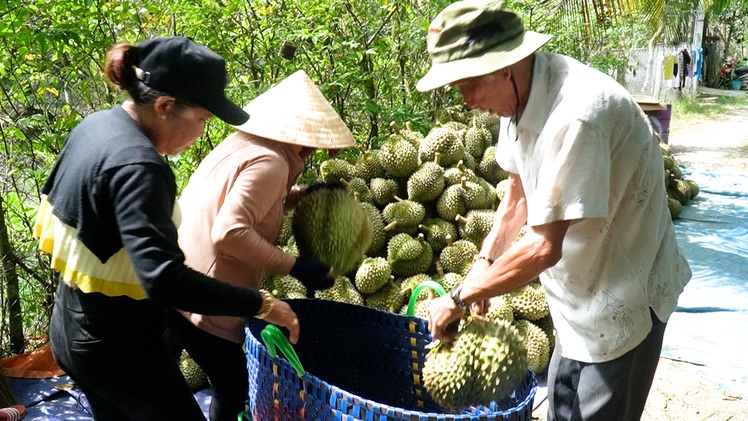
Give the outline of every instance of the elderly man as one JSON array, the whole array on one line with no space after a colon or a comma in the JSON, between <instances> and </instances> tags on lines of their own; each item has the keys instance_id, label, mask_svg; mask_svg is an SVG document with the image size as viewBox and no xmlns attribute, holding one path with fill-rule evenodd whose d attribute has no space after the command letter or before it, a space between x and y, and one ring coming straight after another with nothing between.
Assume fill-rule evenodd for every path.
<instances>
[{"instance_id":1,"label":"elderly man","mask_svg":"<svg viewBox=\"0 0 748 421\"><path fill-rule=\"evenodd\" d=\"M679 296L692 274L678 246L666 202L663 165L657 138L647 118L630 94L610 77L571 58L537 52L551 37L525 30L518 15L504 9L502 0L469 0L450 4L430 24L427 43L433 66L416 87L423 92L447 85L459 90L468 106L489 111L502 117L497 149L497 162L510 173L510 186L496 213L495 222L463 284L431 303L429 320L432 336L449 342L455 335L445 328L460 318L468 306L479 312L485 311L488 298L509 292L539 277L547 296L557 336L548 372L549 420L633 420L640 419L659 359L666 322L676 307ZM524 224L529 228L522 240L510 245Z\"/></svg>"}]
</instances>

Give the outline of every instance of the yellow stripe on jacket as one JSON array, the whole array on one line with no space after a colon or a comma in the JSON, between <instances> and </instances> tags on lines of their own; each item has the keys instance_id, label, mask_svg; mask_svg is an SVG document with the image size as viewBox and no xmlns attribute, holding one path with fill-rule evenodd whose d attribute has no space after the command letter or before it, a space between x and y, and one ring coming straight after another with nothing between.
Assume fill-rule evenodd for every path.
<instances>
[{"instance_id":1,"label":"yellow stripe on jacket","mask_svg":"<svg viewBox=\"0 0 748 421\"><path fill-rule=\"evenodd\" d=\"M63 280L72 287L87 293L94 292L99 292L109 296L126 296L138 300L147 298L144 290L138 279L131 261L125 249L121 248L103 264L77 237L76 229L66 224L56 217L53 212L53 205L48 201L46 195L42 197L34 228L33 236L40 239L39 249L44 252L50 254L52 269L59 271ZM175 207L173 218L177 224L180 218L179 208Z\"/></svg>"}]
</instances>

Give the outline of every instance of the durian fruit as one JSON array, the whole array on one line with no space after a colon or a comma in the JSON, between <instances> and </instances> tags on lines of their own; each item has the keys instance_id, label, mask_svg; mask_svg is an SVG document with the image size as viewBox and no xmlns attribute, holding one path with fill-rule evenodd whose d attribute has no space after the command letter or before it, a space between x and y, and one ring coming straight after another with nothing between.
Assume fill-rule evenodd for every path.
<instances>
[{"instance_id":1,"label":"durian fruit","mask_svg":"<svg viewBox=\"0 0 748 421\"><path fill-rule=\"evenodd\" d=\"M476 159L481 159L486 149L492 145L493 141L492 133L485 127L478 123L478 117L474 115L473 119L464 136L465 151L471 155Z\"/></svg>"},{"instance_id":2,"label":"durian fruit","mask_svg":"<svg viewBox=\"0 0 748 421\"><path fill-rule=\"evenodd\" d=\"M522 319L526 319L531 321L538 320L546 316L550 313L546 296L542 289L541 284L537 281L532 282L523 286L511 293L511 304L515 314L515 318Z\"/></svg>"},{"instance_id":3,"label":"durian fruit","mask_svg":"<svg viewBox=\"0 0 748 421\"><path fill-rule=\"evenodd\" d=\"M392 177L399 178L404 178L408 177L415 171L419 164L418 152L418 148L402 137L391 138L380 146L377 158L387 174Z\"/></svg>"},{"instance_id":4,"label":"durian fruit","mask_svg":"<svg viewBox=\"0 0 748 421\"><path fill-rule=\"evenodd\" d=\"M681 179L676 179L674 188L669 191L670 195L681 203L681 205L686 205L691 198L691 188L689 184Z\"/></svg>"},{"instance_id":5,"label":"durian fruit","mask_svg":"<svg viewBox=\"0 0 748 421\"><path fill-rule=\"evenodd\" d=\"M459 162L465 154L464 147L462 140L463 132L459 130L454 130L447 127L441 127L437 126L430 130L429 132L421 142L419 148L419 162L423 163L430 162L434 162L437 153L441 155L439 164L445 167L448 167Z\"/></svg>"},{"instance_id":6,"label":"durian fruit","mask_svg":"<svg viewBox=\"0 0 748 421\"><path fill-rule=\"evenodd\" d=\"M358 202L374 203L374 199L373 195L366 180L358 177L354 177L348 180L343 178L339 180L346 188L352 195L359 195Z\"/></svg>"},{"instance_id":7,"label":"durian fruit","mask_svg":"<svg viewBox=\"0 0 748 421\"><path fill-rule=\"evenodd\" d=\"M490 146L485 151L476 169L476 173L491 184L495 185L502 180L508 178L508 173L499 166L495 158L496 146Z\"/></svg>"},{"instance_id":8,"label":"durian fruit","mask_svg":"<svg viewBox=\"0 0 748 421\"><path fill-rule=\"evenodd\" d=\"M378 150L370 150L363 153L358 159L354 167L354 176L360 178L368 182L374 178L385 176L385 171L378 158Z\"/></svg>"},{"instance_id":9,"label":"durian fruit","mask_svg":"<svg viewBox=\"0 0 748 421\"><path fill-rule=\"evenodd\" d=\"M661 153L663 156L672 154L672 148L667 144L663 142L658 142L658 143Z\"/></svg>"},{"instance_id":10,"label":"durian fruit","mask_svg":"<svg viewBox=\"0 0 748 421\"><path fill-rule=\"evenodd\" d=\"M365 295L372 294L376 292L386 284L390 278L392 270L391 266L385 258L379 257L370 257L364 259L357 271L354 280L355 285L359 292Z\"/></svg>"},{"instance_id":11,"label":"durian fruit","mask_svg":"<svg viewBox=\"0 0 748 421\"><path fill-rule=\"evenodd\" d=\"M453 221L457 215L467 213L468 210L463 197L465 195L461 184L455 184L447 187L440 196L437 201L436 206L437 214L446 221Z\"/></svg>"},{"instance_id":12,"label":"durian fruit","mask_svg":"<svg viewBox=\"0 0 748 421\"><path fill-rule=\"evenodd\" d=\"M432 279L430 275L424 273L420 273L408 277L403 280L400 284L400 291L405 299L404 306L408 304L410 300L415 288L419 285L424 282ZM429 295L429 289L422 289L419 294L416 300L422 300L426 299ZM401 314L405 312L401 310Z\"/></svg>"},{"instance_id":13,"label":"durian fruit","mask_svg":"<svg viewBox=\"0 0 748 421\"><path fill-rule=\"evenodd\" d=\"M447 244L446 239L448 235L455 239L458 233L457 229L453 223L440 218L425 218L419 226L419 229L425 233L425 237L432 248L433 252L440 252Z\"/></svg>"},{"instance_id":14,"label":"durian fruit","mask_svg":"<svg viewBox=\"0 0 748 421\"><path fill-rule=\"evenodd\" d=\"M695 181L688 179L684 179L683 181L689 185L690 191L690 199L694 198L699 194L700 190L699 186L698 185Z\"/></svg>"},{"instance_id":15,"label":"durian fruit","mask_svg":"<svg viewBox=\"0 0 748 421\"><path fill-rule=\"evenodd\" d=\"M436 113L435 118L436 123L443 124L452 121L460 122L464 124L468 122L467 116L462 106L460 105L455 105L451 106L440 108Z\"/></svg>"},{"instance_id":16,"label":"durian fruit","mask_svg":"<svg viewBox=\"0 0 748 421\"><path fill-rule=\"evenodd\" d=\"M409 143L417 148L419 147L421 140L423 140L424 136L423 134L415 130L411 122L406 122L404 129L399 126L394 120L390 124L391 129L393 130L393 134L390 138L401 138L409 142Z\"/></svg>"},{"instance_id":17,"label":"durian fruit","mask_svg":"<svg viewBox=\"0 0 748 421\"><path fill-rule=\"evenodd\" d=\"M385 229L384 219L379 210L373 205L371 203L361 202L360 205L367 215L372 226L372 240L369 247L365 252L366 255L373 256L378 255L384 248L387 242L388 235Z\"/></svg>"},{"instance_id":18,"label":"durian fruit","mask_svg":"<svg viewBox=\"0 0 748 421\"><path fill-rule=\"evenodd\" d=\"M509 187L509 182L510 182L509 178L506 178L497 183L495 189L496 195L499 200L503 200L504 197Z\"/></svg>"},{"instance_id":19,"label":"durian fruit","mask_svg":"<svg viewBox=\"0 0 748 421\"><path fill-rule=\"evenodd\" d=\"M422 373L425 388L434 399L447 410L457 413L468 406L484 405L506 398L519 387L527 374L527 353L518 330L509 322L501 320L494 322L474 318L463 326L453 344L439 344L427 354Z\"/></svg>"},{"instance_id":20,"label":"durian fruit","mask_svg":"<svg viewBox=\"0 0 748 421\"><path fill-rule=\"evenodd\" d=\"M447 239L448 245L441 251L439 260L445 272L453 272L465 276L469 271L472 265L473 256L477 254L479 251L475 244L467 240L458 240L449 245L451 239Z\"/></svg>"},{"instance_id":21,"label":"durian fruit","mask_svg":"<svg viewBox=\"0 0 748 421\"><path fill-rule=\"evenodd\" d=\"M461 238L469 240L479 247L481 246L483 241L491 229L492 228L495 214L493 210L470 210L466 216L458 215L454 219L459 223L458 227L460 231Z\"/></svg>"},{"instance_id":22,"label":"durian fruit","mask_svg":"<svg viewBox=\"0 0 748 421\"><path fill-rule=\"evenodd\" d=\"M399 195L399 188L398 184L395 180L384 178L373 178L370 182L370 188L373 198L375 204L381 207L383 207L394 200L394 197Z\"/></svg>"},{"instance_id":23,"label":"durian fruit","mask_svg":"<svg viewBox=\"0 0 748 421\"><path fill-rule=\"evenodd\" d=\"M329 182L338 182L342 178L348 180L354 176L355 172L355 166L346 161L338 158L332 158L321 163L319 169L320 173L319 177L322 181Z\"/></svg>"},{"instance_id":24,"label":"durian fruit","mask_svg":"<svg viewBox=\"0 0 748 421\"><path fill-rule=\"evenodd\" d=\"M365 302L367 306L391 312L397 312L403 305L405 301L405 297L401 290L401 284L394 281L394 276L390 276L389 280L384 286L374 293L365 298Z\"/></svg>"},{"instance_id":25,"label":"durian fruit","mask_svg":"<svg viewBox=\"0 0 748 421\"><path fill-rule=\"evenodd\" d=\"M191 390L195 391L203 389L209 385L208 378L207 376L197 363L190 357L186 351L182 351L179 363L180 370Z\"/></svg>"},{"instance_id":26,"label":"durian fruit","mask_svg":"<svg viewBox=\"0 0 748 421\"><path fill-rule=\"evenodd\" d=\"M433 260L433 251L428 243L424 239L423 234L419 234L416 239L407 234L402 233L395 236L391 239L388 245L387 258L392 267L392 271L397 274L405 277L424 272L428 269Z\"/></svg>"},{"instance_id":27,"label":"durian fruit","mask_svg":"<svg viewBox=\"0 0 748 421\"><path fill-rule=\"evenodd\" d=\"M528 366L536 373L541 373L547 368L550 357L550 342L548 337L544 331L538 326L527 320L516 320L514 323L523 339L523 342L527 350Z\"/></svg>"},{"instance_id":28,"label":"durian fruit","mask_svg":"<svg viewBox=\"0 0 748 421\"><path fill-rule=\"evenodd\" d=\"M456 165L446 169L444 173L445 183L448 186L461 183L461 182L464 177L467 181L476 182L478 178L474 171L465 166L464 161L460 160Z\"/></svg>"},{"instance_id":29,"label":"durian fruit","mask_svg":"<svg viewBox=\"0 0 748 421\"><path fill-rule=\"evenodd\" d=\"M414 236L418 231L418 227L426 216L426 210L422 203L410 200L405 200L395 197L396 201L386 205L382 212L386 226L388 226L394 222L397 224L391 229L391 233L395 234L400 233L407 233Z\"/></svg>"},{"instance_id":30,"label":"durian fruit","mask_svg":"<svg viewBox=\"0 0 748 421\"><path fill-rule=\"evenodd\" d=\"M279 245L286 245L293 236L292 224L293 218L293 210L289 210L291 211L286 212L283 217L281 231L277 243Z\"/></svg>"},{"instance_id":31,"label":"durian fruit","mask_svg":"<svg viewBox=\"0 0 748 421\"><path fill-rule=\"evenodd\" d=\"M514 311L511 304L511 296L508 293L490 298L490 305L489 310L486 315L486 318L493 321L500 320L504 320L510 322L514 322Z\"/></svg>"},{"instance_id":32,"label":"durian fruit","mask_svg":"<svg viewBox=\"0 0 748 421\"><path fill-rule=\"evenodd\" d=\"M437 279L439 283L443 286L446 291L449 292L464 280L464 276L457 273L450 272L441 276Z\"/></svg>"},{"instance_id":33,"label":"durian fruit","mask_svg":"<svg viewBox=\"0 0 748 421\"><path fill-rule=\"evenodd\" d=\"M475 109L468 111L467 116L468 121L472 121L478 126L487 129L491 134L491 141L489 145L495 143L498 137L500 122L500 117L497 115L489 113L491 112L482 111L478 109Z\"/></svg>"},{"instance_id":34,"label":"durian fruit","mask_svg":"<svg viewBox=\"0 0 748 421\"><path fill-rule=\"evenodd\" d=\"M347 276L337 276L333 285L333 286L327 289L314 292L317 299L321 299L341 302L358 305L364 305L364 300L362 296Z\"/></svg>"},{"instance_id":35,"label":"durian fruit","mask_svg":"<svg viewBox=\"0 0 748 421\"><path fill-rule=\"evenodd\" d=\"M547 316L531 322L540 327L549 339L549 353L551 356L555 347L555 340L554 327L552 318L549 313Z\"/></svg>"},{"instance_id":36,"label":"durian fruit","mask_svg":"<svg viewBox=\"0 0 748 421\"><path fill-rule=\"evenodd\" d=\"M307 291L305 286L297 279L290 275L275 275L272 279L272 286L266 289L279 299L301 299L306 298Z\"/></svg>"},{"instance_id":37,"label":"durian fruit","mask_svg":"<svg viewBox=\"0 0 748 421\"><path fill-rule=\"evenodd\" d=\"M437 153L433 161L423 163L419 167L410 177L407 182L407 187L408 199L419 202L426 202L437 199L444 189L445 185L444 176L444 169L439 165L440 155Z\"/></svg>"},{"instance_id":38,"label":"durian fruit","mask_svg":"<svg viewBox=\"0 0 748 421\"><path fill-rule=\"evenodd\" d=\"M335 276L347 273L362 260L372 241L373 228L369 218L359 202L342 188L321 185L311 187L301 199L295 209L292 227L297 246L301 256L312 256L331 266Z\"/></svg>"},{"instance_id":39,"label":"durian fruit","mask_svg":"<svg viewBox=\"0 0 748 421\"><path fill-rule=\"evenodd\" d=\"M682 206L680 202L674 198L668 197L667 199L668 207L671 217L671 219L678 219L682 211Z\"/></svg>"}]
</instances>

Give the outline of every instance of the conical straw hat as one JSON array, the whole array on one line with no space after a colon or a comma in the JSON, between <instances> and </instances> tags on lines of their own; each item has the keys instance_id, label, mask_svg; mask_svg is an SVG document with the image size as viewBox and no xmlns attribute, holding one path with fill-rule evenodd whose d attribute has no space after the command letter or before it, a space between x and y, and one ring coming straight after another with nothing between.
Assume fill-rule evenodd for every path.
<instances>
[{"instance_id":1,"label":"conical straw hat","mask_svg":"<svg viewBox=\"0 0 748 421\"><path fill-rule=\"evenodd\" d=\"M244 109L250 116L249 121L235 128L241 131L265 138L281 142L314 148L329 149L339 149L356 146L352 133L319 89L303 70L299 70L251 101Z\"/></svg>"}]
</instances>

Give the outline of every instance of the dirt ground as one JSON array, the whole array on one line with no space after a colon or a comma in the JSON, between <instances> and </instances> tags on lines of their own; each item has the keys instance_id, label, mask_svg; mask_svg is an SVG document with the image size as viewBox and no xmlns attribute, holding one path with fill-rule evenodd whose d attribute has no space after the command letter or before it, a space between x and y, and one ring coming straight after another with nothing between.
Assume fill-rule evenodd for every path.
<instances>
[{"instance_id":1,"label":"dirt ground","mask_svg":"<svg viewBox=\"0 0 748 421\"><path fill-rule=\"evenodd\" d=\"M706 421L748 420L748 401L717 388L714 384L697 374L690 363L661 358L642 418L645 421ZM748 171L748 106L710 119L681 119L675 114L671 121L669 139L676 160L687 168L720 168ZM533 412L533 420L546 421L547 400ZM714 96L701 99L706 102L713 101Z\"/></svg>"}]
</instances>

